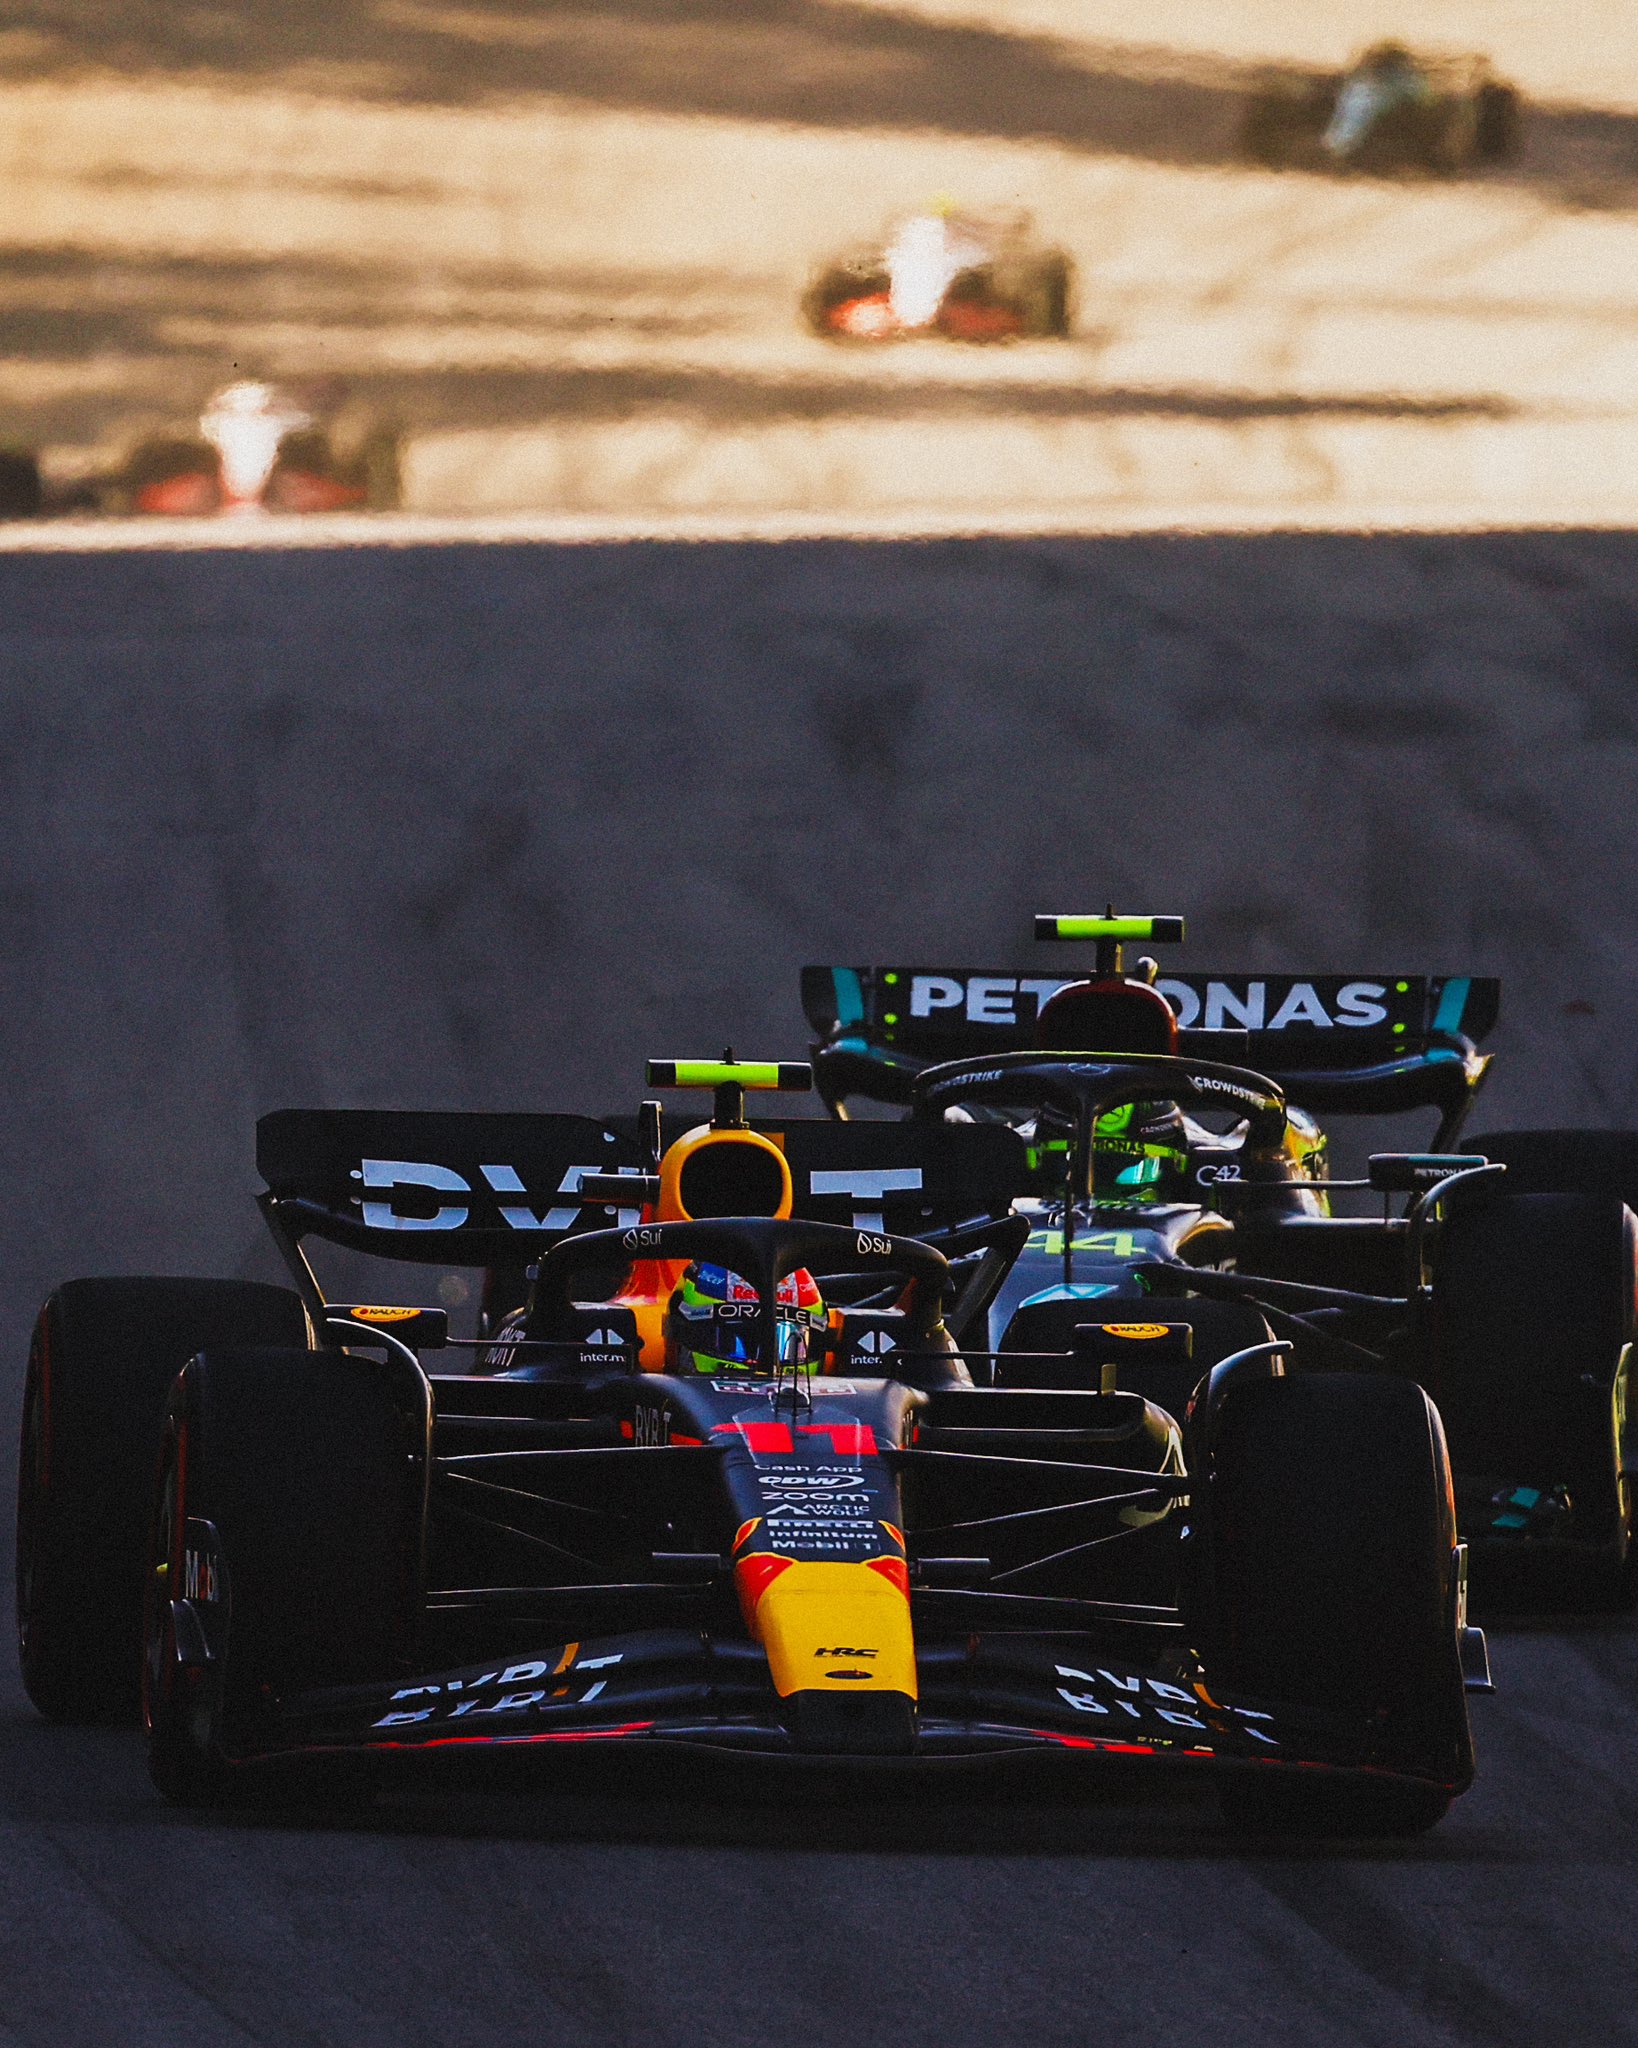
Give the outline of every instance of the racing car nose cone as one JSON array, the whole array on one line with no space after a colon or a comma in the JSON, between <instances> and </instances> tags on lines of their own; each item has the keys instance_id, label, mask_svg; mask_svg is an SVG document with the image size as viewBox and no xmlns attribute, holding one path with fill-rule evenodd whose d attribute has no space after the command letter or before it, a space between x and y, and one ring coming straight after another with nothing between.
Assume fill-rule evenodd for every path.
<instances>
[{"instance_id":1,"label":"racing car nose cone","mask_svg":"<svg viewBox=\"0 0 1638 2048\"><path fill-rule=\"evenodd\" d=\"M783 1714L797 1749L807 1754L837 1756L877 1756L908 1755L914 1751L916 1740L915 1702L902 1693L877 1691L853 1695L824 1691L802 1691L786 1697Z\"/></svg>"}]
</instances>

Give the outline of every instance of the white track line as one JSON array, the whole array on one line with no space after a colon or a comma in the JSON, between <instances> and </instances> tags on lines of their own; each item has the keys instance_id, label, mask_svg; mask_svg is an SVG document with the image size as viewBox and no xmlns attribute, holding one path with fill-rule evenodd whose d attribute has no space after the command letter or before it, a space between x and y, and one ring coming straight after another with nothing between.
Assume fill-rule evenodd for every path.
<instances>
[{"instance_id":1,"label":"white track line","mask_svg":"<svg viewBox=\"0 0 1638 2048\"><path fill-rule=\"evenodd\" d=\"M1629 530L1638 524L1637 496L1632 504L1588 513L1543 504L1536 515L1477 513L1471 502L1412 506L1312 505L1149 507L995 513L909 511L875 516L812 513L628 515L525 514L464 517L405 514L194 519L78 519L0 524L0 554L88 554L146 552L227 552L528 545L564 546L646 542L699 543L1107 537L1172 531L1182 535L1293 531L1353 533Z\"/></svg>"}]
</instances>

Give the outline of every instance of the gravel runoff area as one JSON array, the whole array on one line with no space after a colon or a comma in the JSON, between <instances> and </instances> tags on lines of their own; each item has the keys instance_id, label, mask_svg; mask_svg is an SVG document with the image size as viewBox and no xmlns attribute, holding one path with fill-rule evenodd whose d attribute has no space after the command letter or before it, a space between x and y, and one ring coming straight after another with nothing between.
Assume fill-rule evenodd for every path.
<instances>
[{"instance_id":1,"label":"gravel runoff area","mask_svg":"<svg viewBox=\"0 0 1638 2048\"><path fill-rule=\"evenodd\" d=\"M1629 519L1638 493L1638 57L1621 7L1599 0L1571 38L1536 11L1443 0L1419 26L1432 43L1489 48L1530 99L1524 158L1509 170L1437 182L1260 173L1235 160L1235 120L1258 62L1328 65L1397 22L1378 0L1338 0L1303 11L1170 0L1146 13L1141 43L1115 0L921 0L911 9L774 0L679 13L655 0L548 14L502 1L383 0L152 9L127 0L19 0L0 36L0 436L39 446L60 483L116 459L137 434L184 425L223 379L249 371L325 386L405 430L405 503L424 515L924 517L1093 525L1126 519L1436 523L1455 512L1510 523ZM820 259L936 196L1026 208L1078 264L1081 300L1072 340L989 349L917 342L877 349L822 343L799 326L797 297Z\"/></svg>"}]
</instances>

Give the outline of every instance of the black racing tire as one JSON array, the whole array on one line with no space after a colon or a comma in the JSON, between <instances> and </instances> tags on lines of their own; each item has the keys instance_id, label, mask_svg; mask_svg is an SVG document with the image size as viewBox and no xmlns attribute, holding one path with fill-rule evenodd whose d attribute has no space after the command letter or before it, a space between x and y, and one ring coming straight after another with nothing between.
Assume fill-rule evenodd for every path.
<instances>
[{"instance_id":1,"label":"black racing tire","mask_svg":"<svg viewBox=\"0 0 1638 2048\"><path fill-rule=\"evenodd\" d=\"M0 448L0 520L41 517L44 507L43 483L38 458L25 450Z\"/></svg>"},{"instance_id":2,"label":"black racing tire","mask_svg":"<svg viewBox=\"0 0 1638 2048\"><path fill-rule=\"evenodd\" d=\"M1615 1193L1508 1193L1460 1201L1440 1232L1433 1265L1429 1384L1445 1419L1456 1471L1505 1486L1566 1487L1574 1511L1573 1550L1496 1552L1494 1572L1512 1604L1604 1608L1631 1604L1638 1549L1632 1481L1624 1472L1623 1420L1638 1421L1630 1347L1638 1324L1638 1220ZM1475 1551L1476 1584L1491 1559Z\"/></svg>"},{"instance_id":3,"label":"black racing tire","mask_svg":"<svg viewBox=\"0 0 1638 2048\"><path fill-rule=\"evenodd\" d=\"M214 1805L282 1783L277 1770L243 1766L278 1698L304 1689L399 1677L410 1669L423 1598L430 1397L424 1376L406 1361L379 1361L332 1350L257 1349L204 1353L183 1370L167 1404L146 1575L143 1700L151 1777L164 1796L181 1804ZM212 1558L215 1572L197 1612L215 1656L209 1664L183 1663L178 1654L175 1589L201 1583L186 1559L189 1549Z\"/></svg>"},{"instance_id":4,"label":"black racing tire","mask_svg":"<svg viewBox=\"0 0 1638 2048\"><path fill-rule=\"evenodd\" d=\"M1520 95L1514 86L1492 80L1480 85L1477 95L1475 130L1475 147L1478 160L1487 163L1504 163L1513 161L1519 153L1522 127L1522 108Z\"/></svg>"},{"instance_id":5,"label":"black racing tire","mask_svg":"<svg viewBox=\"0 0 1638 2048\"><path fill-rule=\"evenodd\" d=\"M313 479L335 487L342 500L333 509L346 509L349 500L359 509L374 511L399 509L402 498L401 450L398 433L389 423L377 422L342 435L316 426L288 432L280 442L277 459L264 491L264 501L270 509L300 512L314 509L308 494Z\"/></svg>"},{"instance_id":6,"label":"black racing tire","mask_svg":"<svg viewBox=\"0 0 1638 2048\"><path fill-rule=\"evenodd\" d=\"M1051 251L1030 265L1021 283L1018 300L1026 334L1034 337L1063 339L1070 335L1072 322L1073 268L1068 256L1059 251Z\"/></svg>"},{"instance_id":7,"label":"black racing tire","mask_svg":"<svg viewBox=\"0 0 1638 2048\"><path fill-rule=\"evenodd\" d=\"M1438 1414L1419 1385L1384 1375L1317 1374L1257 1380L1230 1392L1214 1422L1199 1517L1206 1564L1193 1596L1208 1680L1226 1690L1296 1706L1347 1707L1376 1717L1425 1776L1336 1777L1255 1767L1221 1786L1223 1813L1230 1826L1262 1831L1393 1836L1420 1832L1438 1822L1472 1769L1457 1639L1456 1539L1446 1452Z\"/></svg>"},{"instance_id":8,"label":"black racing tire","mask_svg":"<svg viewBox=\"0 0 1638 2048\"><path fill-rule=\"evenodd\" d=\"M1426 168L1436 175L1457 176L1470 168L1477 159L1477 103L1457 96L1429 110L1423 142L1423 152Z\"/></svg>"},{"instance_id":9,"label":"black racing tire","mask_svg":"<svg viewBox=\"0 0 1638 2048\"><path fill-rule=\"evenodd\" d=\"M16 1600L20 1666L28 1697L46 1718L65 1722L136 1718L140 1688L143 1561L163 1412L170 1387L188 1358L203 1347L231 1342L304 1344L308 1323L298 1295L278 1286L199 1279L108 1278L68 1281L47 1299L36 1322L25 1381L17 1505Z\"/></svg>"},{"instance_id":10,"label":"black racing tire","mask_svg":"<svg viewBox=\"0 0 1638 2048\"><path fill-rule=\"evenodd\" d=\"M811 331L827 340L845 339L829 318L835 309L853 299L890 290L890 278L885 270L858 264L839 264L826 267L813 278L801 301L802 318Z\"/></svg>"},{"instance_id":11,"label":"black racing tire","mask_svg":"<svg viewBox=\"0 0 1638 2048\"><path fill-rule=\"evenodd\" d=\"M402 449L398 433L389 425L377 425L366 434L357 454L357 469L364 488L366 509L374 511L400 510L403 499Z\"/></svg>"},{"instance_id":12,"label":"black racing tire","mask_svg":"<svg viewBox=\"0 0 1638 2048\"><path fill-rule=\"evenodd\" d=\"M120 483L130 492L183 475L217 476L220 468L220 455L211 443L202 439L178 436L156 436L138 443L129 453L120 473Z\"/></svg>"},{"instance_id":13,"label":"black racing tire","mask_svg":"<svg viewBox=\"0 0 1638 2048\"><path fill-rule=\"evenodd\" d=\"M1506 1164L1508 1170L1502 1192L1509 1194L1574 1193L1615 1197L1638 1213L1638 1131L1564 1128L1514 1130L1482 1134L1462 1141L1461 1150Z\"/></svg>"}]
</instances>

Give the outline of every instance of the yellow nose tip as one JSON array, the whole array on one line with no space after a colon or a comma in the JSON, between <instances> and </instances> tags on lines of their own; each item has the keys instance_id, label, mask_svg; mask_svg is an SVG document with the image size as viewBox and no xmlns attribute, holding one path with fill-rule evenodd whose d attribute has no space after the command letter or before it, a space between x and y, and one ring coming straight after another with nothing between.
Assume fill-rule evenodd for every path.
<instances>
[{"instance_id":1,"label":"yellow nose tip","mask_svg":"<svg viewBox=\"0 0 1638 2048\"><path fill-rule=\"evenodd\" d=\"M774 1559L761 1555L743 1561L737 1574L748 1625L764 1646L776 1690L783 1697L799 1691L826 1690L842 1693L894 1692L917 1697L914 1645L903 1560L890 1557L858 1562L822 1562Z\"/></svg>"}]
</instances>

